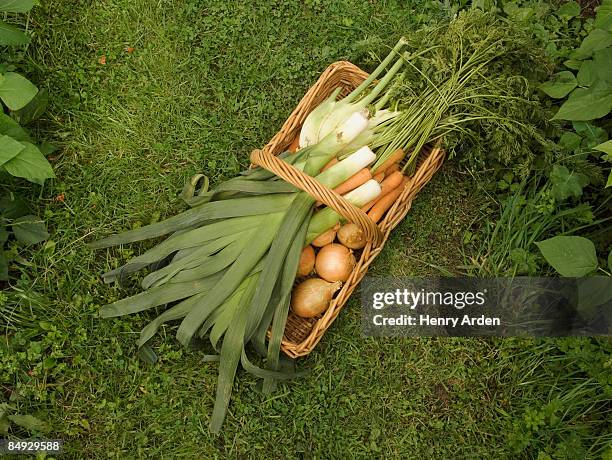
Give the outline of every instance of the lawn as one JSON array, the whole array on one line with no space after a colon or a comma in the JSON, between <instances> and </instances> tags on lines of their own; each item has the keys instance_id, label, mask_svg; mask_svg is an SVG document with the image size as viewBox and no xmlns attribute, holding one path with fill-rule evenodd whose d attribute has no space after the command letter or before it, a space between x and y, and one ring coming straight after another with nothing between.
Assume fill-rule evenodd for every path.
<instances>
[{"instance_id":1,"label":"lawn","mask_svg":"<svg viewBox=\"0 0 612 460\"><path fill-rule=\"evenodd\" d=\"M37 319L30 330L16 334L12 350L0 349L3 390L20 412L35 415L52 425L51 437L65 440L66 458L261 458L478 458L510 456L505 436L513 408L530 403L520 399L521 374L491 341L476 339L371 339L362 337L359 297L355 295L314 352L297 365L311 371L307 377L284 384L269 398L258 393L256 379L240 371L223 432L213 437L207 429L217 378L217 364L204 362L201 353L184 351L174 339L174 326L166 326L152 343L161 360L153 366L142 363L135 354L138 332L155 313L116 319L95 318L100 306L138 291L102 283L100 274L121 264L145 245L91 252L85 242L155 221L183 207L177 195L186 179L201 171L214 182L231 177L247 165L250 151L267 143L317 76L333 61L348 59L368 69L389 45L423 23L451 13L418 1L262 1L249 3L188 0L119 0L62 2L45 0L32 17L35 34L28 58L38 85L49 89L52 104L36 132L61 147L52 162L57 175L32 199L48 223L52 242L31 251L29 265L21 265L17 287L28 292L24 304L32 307ZM462 263L462 238L485 201L469 175L462 174L451 160L424 190L371 269L374 274L427 276L453 271Z\"/></svg>"}]
</instances>

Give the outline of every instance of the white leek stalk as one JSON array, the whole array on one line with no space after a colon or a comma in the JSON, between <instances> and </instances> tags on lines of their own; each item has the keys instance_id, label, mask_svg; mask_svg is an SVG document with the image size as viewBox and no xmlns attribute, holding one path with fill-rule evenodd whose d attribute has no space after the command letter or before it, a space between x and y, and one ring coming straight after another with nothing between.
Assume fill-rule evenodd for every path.
<instances>
[{"instance_id":1,"label":"white leek stalk","mask_svg":"<svg viewBox=\"0 0 612 460\"><path fill-rule=\"evenodd\" d=\"M338 87L332 94L309 114L304 123L300 135L299 146L303 147L316 144L327 135L335 130L354 113L362 110L375 100L387 86L403 64L403 57L400 57L386 74L367 96L362 97L363 93L376 78L383 72L386 67L397 55L405 43L402 38L385 59L369 77L357 88L346 97L337 102L336 99L340 91ZM383 100L387 99L383 95Z\"/></svg>"}]
</instances>

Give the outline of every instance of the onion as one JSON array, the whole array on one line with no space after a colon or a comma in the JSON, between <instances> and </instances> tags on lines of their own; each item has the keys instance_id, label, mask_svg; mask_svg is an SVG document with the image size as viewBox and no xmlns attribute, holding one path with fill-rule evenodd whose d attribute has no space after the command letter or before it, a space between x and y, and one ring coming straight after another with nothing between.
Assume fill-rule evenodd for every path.
<instances>
[{"instance_id":1,"label":"onion","mask_svg":"<svg viewBox=\"0 0 612 460\"><path fill-rule=\"evenodd\" d=\"M366 245L367 241L361 227L353 223L348 223L339 229L337 236L339 241L345 246L351 249L361 249Z\"/></svg>"},{"instance_id":2,"label":"onion","mask_svg":"<svg viewBox=\"0 0 612 460\"><path fill-rule=\"evenodd\" d=\"M315 261L315 270L320 277L331 282L340 281L345 282L350 275L356 263L355 258L350 250L341 244L330 244L320 249Z\"/></svg>"},{"instance_id":3,"label":"onion","mask_svg":"<svg viewBox=\"0 0 612 460\"><path fill-rule=\"evenodd\" d=\"M328 309L334 293L341 287L341 282L330 283L319 278L311 278L304 281L295 287L292 293L291 300L291 309L296 315L307 318L313 317L323 312Z\"/></svg>"},{"instance_id":4,"label":"onion","mask_svg":"<svg viewBox=\"0 0 612 460\"><path fill-rule=\"evenodd\" d=\"M339 225L336 225L332 228L331 228L314 239L311 244L316 247L322 247L331 244L335 239L336 235Z\"/></svg>"},{"instance_id":5,"label":"onion","mask_svg":"<svg viewBox=\"0 0 612 460\"><path fill-rule=\"evenodd\" d=\"M315 262L315 254L314 250L312 246L308 245L302 251L297 272L297 276L303 277L309 275L313 271Z\"/></svg>"}]
</instances>

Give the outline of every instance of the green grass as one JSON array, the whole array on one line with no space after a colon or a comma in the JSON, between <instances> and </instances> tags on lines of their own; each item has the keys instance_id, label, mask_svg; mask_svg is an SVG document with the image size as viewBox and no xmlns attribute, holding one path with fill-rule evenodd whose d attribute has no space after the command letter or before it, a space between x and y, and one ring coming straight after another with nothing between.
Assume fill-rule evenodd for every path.
<instances>
[{"instance_id":1,"label":"green grass","mask_svg":"<svg viewBox=\"0 0 612 460\"><path fill-rule=\"evenodd\" d=\"M49 436L66 440L67 458L210 458L221 457L324 458L371 457L478 458L509 455L504 435L521 380L520 372L511 372L508 361L490 341L451 339L363 339L358 296L354 296L315 351L298 364L313 371L304 379L283 384L270 398L258 394L254 378L241 371L223 432L215 438L206 431L215 391L217 363L205 363L200 353L183 351L174 339L174 327L165 327L152 343L161 358L155 366L147 366L135 357L138 332L154 314L107 320L95 318L100 306L137 291L102 284L100 274L121 264L142 246L90 252L84 242L155 220L182 208L176 197L187 177L202 171L215 182L232 176L248 164L249 151L266 143L327 64L345 58L369 68L378 54L403 34L442 13L418 3L345 1L267 2L233 4L229 2L128 0L44 2L33 17L36 34L30 55L40 87L48 86L52 99L46 120L38 126L39 135L53 139L62 149L53 163L58 177L32 196L49 224L55 248L33 248L28 254L32 265L14 265L18 287L43 295L47 302L21 301L21 308L37 315L30 329L10 336L11 346L0 348L3 393L19 412L36 415L53 425ZM419 196L406 220L398 227L372 268L372 274L434 276L461 264L461 238L483 203L468 177L454 173L450 163Z\"/></svg>"}]
</instances>

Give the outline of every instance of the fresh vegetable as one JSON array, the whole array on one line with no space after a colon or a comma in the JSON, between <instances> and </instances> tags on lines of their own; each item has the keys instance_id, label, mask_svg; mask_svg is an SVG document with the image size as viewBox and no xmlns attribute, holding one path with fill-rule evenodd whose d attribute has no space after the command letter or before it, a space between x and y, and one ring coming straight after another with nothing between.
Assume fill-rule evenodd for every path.
<instances>
[{"instance_id":1,"label":"fresh vegetable","mask_svg":"<svg viewBox=\"0 0 612 460\"><path fill-rule=\"evenodd\" d=\"M340 244L332 243L320 249L316 257L315 264L315 268L317 275L329 282L341 281L343 282L347 281L356 263L355 257L348 248Z\"/></svg>"},{"instance_id":2,"label":"fresh vegetable","mask_svg":"<svg viewBox=\"0 0 612 460\"><path fill-rule=\"evenodd\" d=\"M333 157L321 170L322 171L324 171L337 164L339 160L337 157Z\"/></svg>"},{"instance_id":3,"label":"fresh vegetable","mask_svg":"<svg viewBox=\"0 0 612 460\"><path fill-rule=\"evenodd\" d=\"M335 292L341 287L342 283L338 281L334 282L329 282L319 278L311 278L302 282L296 286L292 293L291 300L291 309L296 315L307 318L311 318L316 316L328 309Z\"/></svg>"},{"instance_id":4,"label":"fresh vegetable","mask_svg":"<svg viewBox=\"0 0 612 460\"><path fill-rule=\"evenodd\" d=\"M385 174L384 172L380 172L373 176L373 179L380 183L382 182L385 176Z\"/></svg>"},{"instance_id":5,"label":"fresh vegetable","mask_svg":"<svg viewBox=\"0 0 612 460\"><path fill-rule=\"evenodd\" d=\"M363 231L359 225L352 223L347 223L340 228L337 234L338 239L340 243L348 248L356 250L361 249L366 245L367 241Z\"/></svg>"},{"instance_id":6,"label":"fresh vegetable","mask_svg":"<svg viewBox=\"0 0 612 460\"><path fill-rule=\"evenodd\" d=\"M327 245L331 243L335 240L337 232L338 226L335 226L326 231L312 240L311 244L316 247L322 247Z\"/></svg>"},{"instance_id":7,"label":"fresh vegetable","mask_svg":"<svg viewBox=\"0 0 612 460\"><path fill-rule=\"evenodd\" d=\"M297 276L303 277L311 274L314 268L315 262L315 251L311 245L307 245L302 251L300 258L298 267Z\"/></svg>"},{"instance_id":8,"label":"fresh vegetable","mask_svg":"<svg viewBox=\"0 0 612 460\"><path fill-rule=\"evenodd\" d=\"M378 223L385 213L397 200L401 194L404 190L410 179L404 177L401 182L400 185L388 193L377 201L375 203L368 213L368 215L373 222Z\"/></svg>"},{"instance_id":9,"label":"fresh vegetable","mask_svg":"<svg viewBox=\"0 0 612 460\"><path fill-rule=\"evenodd\" d=\"M384 172L394 164L397 163L399 164L405 156L405 151L401 148L396 149L391 155L389 155L387 159L379 165L372 168L373 173Z\"/></svg>"},{"instance_id":10,"label":"fresh vegetable","mask_svg":"<svg viewBox=\"0 0 612 460\"><path fill-rule=\"evenodd\" d=\"M364 168L347 180L337 187L332 190L341 195L351 191L360 186L372 178L370 171L366 168Z\"/></svg>"},{"instance_id":11,"label":"fresh vegetable","mask_svg":"<svg viewBox=\"0 0 612 460\"><path fill-rule=\"evenodd\" d=\"M400 171L401 168L399 163L393 163L392 165L387 168L384 172L385 177L388 176L397 171Z\"/></svg>"},{"instance_id":12,"label":"fresh vegetable","mask_svg":"<svg viewBox=\"0 0 612 460\"><path fill-rule=\"evenodd\" d=\"M307 244L311 243L315 238L336 225L344 218L331 208L326 207L315 213L310 222L308 228L306 240ZM380 185L372 179L361 186L343 196L348 201L358 207L362 206L366 203L371 201L380 195L381 190Z\"/></svg>"},{"instance_id":13,"label":"fresh vegetable","mask_svg":"<svg viewBox=\"0 0 612 460\"><path fill-rule=\"evenodd\" d=\"M376 198L360 208L364 211L365 213L374 206L377 202L401 185L402 181L405 177L400 171L396 171L384 179L381 184L381 192Z\"/></svg>"},{"instance_id":14,"label":"fresh vegetable","mask_svg":"<svg viewBox=\"0 0 612 460\"><path fill-rule=\"evenodd\" d=\"M292 142L287 148L287 151L294 153L299 149L299 136L296 136L296 137Z\"/></svg>"}]
</instances>

